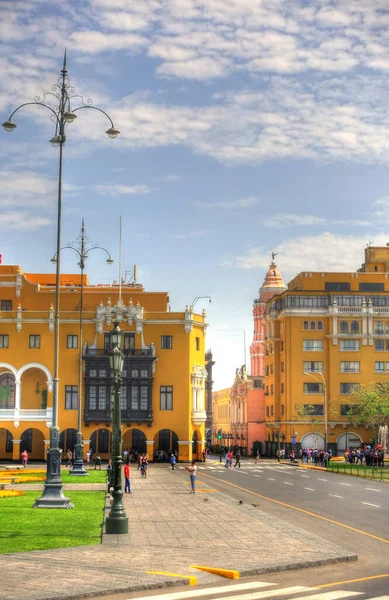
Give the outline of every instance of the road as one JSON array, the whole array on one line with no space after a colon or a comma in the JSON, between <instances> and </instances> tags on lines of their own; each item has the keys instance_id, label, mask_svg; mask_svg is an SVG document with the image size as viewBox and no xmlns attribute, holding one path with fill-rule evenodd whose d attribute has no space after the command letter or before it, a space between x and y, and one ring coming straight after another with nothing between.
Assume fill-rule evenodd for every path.
<instances>
[{"instance_id":1,"label":"road","mask_svg":"<svg viewBox=\"0 0 389 600\"><path fill-rule=\"evenodd\" d=\"M286 600L338 600L345 598L389 600L389 483L369 480L297 467L286 462L280 464L270 461L263 461L259 466L250 460L243 461L241 468L227 469L215 460L209 458L205 464L197 467L202 480L212 482L212 487L244 503L257 504L260 509L322 537L359 555L358 562L341 563L324 567L270 574L242 580L241 584L251 584L253 588L233 588L227 579L216 587L200 587L195 590L181 590L182 596L175 597L176 592L156 591L152 593L122 594L110 597L111 600L126 600L132 598L147 598L156 596L161 600L177 600L195 598L218 600L225 598L232 600L257 600L274 597ZM170 468L158 464L155 468ZM183 478L186 471L181 466Z\"/></svg>"}]
</instances>

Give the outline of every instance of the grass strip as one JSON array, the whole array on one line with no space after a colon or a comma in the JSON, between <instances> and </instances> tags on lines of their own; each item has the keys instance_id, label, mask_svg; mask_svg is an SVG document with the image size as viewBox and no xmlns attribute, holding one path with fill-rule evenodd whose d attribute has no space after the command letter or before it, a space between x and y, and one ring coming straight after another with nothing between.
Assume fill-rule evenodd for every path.
<instances>
[{"instance_id":1,"label":"grass strip","mask_svg":"<svg viewBox=\"0 0 389 600\"><path fill-rule=\"evenodd\" d=\"M0 554L89 545L95 545L101 543L102 529L104 516L105 492L99 491L72 491L70 496L74 506L73 510L57 509L33 509L32 507L37 496L37 492L27 492L27 495L14 498L0 498Z\"/></svg>"},{"instance_id":2,"label":"grass strip","mask_svg":"<svg viewBox=\"0 0 389 600\"><path fill-rule=\"evenodd\" d=\"M372 479L381 480L389 480L389 468L372 467L364 465L360 465L343 463L334 463L330 462L327 468L327 470L337 473Z\"/></svg>"}]
</instances>

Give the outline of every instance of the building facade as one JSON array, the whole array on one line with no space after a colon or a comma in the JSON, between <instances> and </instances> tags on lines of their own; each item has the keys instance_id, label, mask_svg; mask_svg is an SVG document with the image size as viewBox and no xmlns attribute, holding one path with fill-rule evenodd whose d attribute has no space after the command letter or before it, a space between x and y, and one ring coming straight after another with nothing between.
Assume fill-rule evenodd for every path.
<instances>
[{"instance_id":1,"label":"building facade","mask_svg":"<svg viewBox=\"0 0 389 600\"><path fill-rule=\"evenodd\" d=\"M64 451L74 448L78 413L78 376L81 357L83 365L81 398L82 426L84 456L90 447L103 458L108 458L111 446L111 376L107 351L114 321L118 321L123 332L123 351L125 356L121 400L123 446L148 453L151 459L156 450L177 450L179 460L190 460L201 455L204 446L206 417L205 312L196 315L189 306L182 312L169 312L168 307L169 298L167 292L146 292L141 284L117 285L89 285L86 274L83 280L82 334L83 344L79 348L80 300L80 274L61 275L60 298L58 421L61 432L60 445ZM21 450L27 449L32 459L45 459L52 417L55 276L50 274L24 274L20 267L0 265L0 460L19 460Z\"/></svg>"},{"instance_id":2,"label":"building facade","mask_svg":"<svg viewBox=\"0 0 389 600\"><path fill-rule=\"evenodd\" d=\"M274 451L279 437L281 446L312 447L324 448L325 439L328 447L337 453L342 453L346 447L357 447L372 440L373 432L363 427L354 427L347 418L347 412L353 400L351 391L362 384L382 381L389 372L389 247L366 247L365 261L358 271L349 273L302 272L293 279L283 293L267 302L265 318L266 322L265 351L266 364L265 383L267 439L269 450Z\"/></svg>"}]
</instances>

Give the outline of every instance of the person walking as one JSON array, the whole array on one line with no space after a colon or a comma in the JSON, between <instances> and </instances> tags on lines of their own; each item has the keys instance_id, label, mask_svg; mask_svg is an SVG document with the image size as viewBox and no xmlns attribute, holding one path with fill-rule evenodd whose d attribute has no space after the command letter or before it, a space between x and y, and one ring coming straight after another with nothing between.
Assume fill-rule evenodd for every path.
<instances>
[{"instance_id":1,"label":"person walking","mask_svg":"<svg viewBox=\"0 0 389 600\"><path fill-rule=\"evenodd\" d=\"M128 461L124 466L123 473L124 471L125 485L124 493L131 493L130 486L130 467Z\"/></svg>"},{"instance_id":2,"label":"person walking","mask_svg":"<svg viewBox=\"0 0 389 600\"><path fill-rule=\"evenodd\" d=\"M142 478L146 478L147 477L148 459L148 455L146 454L147 455L143 455L141 460L140 465L141 476Z\"/></svg>"},{"instance_id":3,"label":"person walking","mask_svg":"<svg viewBox=\"0 0 389 600\"><path fill-rule=\"evenodd\" d=\"M28 459L28 454L26 450L24 450L21 454L21 458L23 467L25 468L27 467Z\"/></svg>"},{"instance_id":4,"label":"person walking","mask_svg":"<svg viewBox=\"0 0 389 600\"><path fill-rule=\"evenodd\" d=\"M260 454L259 450L257 450L256 455L255 465L256 464L260 464Z\"/></svg>"},{"instance_id":5,"label":"person walking","mask_svg":"<svg viewBox=\"0 0 389 600\"><path fill-rule=\"evenodd\" d=\"M73 453L72 452L70 449L68 449L67 454L67 466L72 466Z\"/></svg>"},{"instance_id":6,"label":"person walking","mask_svg":"<svg viewBox=\"0 0 389 600\"><path fill-rule=\"evenodd\" d=\"M175 470L176 458L175 454L173 452L170 457L170 461L172 469L173 470Z\"/></svg>"},{"instance_id":7,"label":"person walking","mask_svg":"<svg viewBox=\"0 0 389 600\"><path fill-rule=\"evenodd\" d=\"M185 466L186 470L188 470L189 471L191 487L191 493L195 493L195 485L196 479L197 467L195 463L195 461L192 461L190 466Z\"/></svg>"},{"instance_id":8,"label":"person walking","mask_svg":"<svg viewBox=\"0 0 389 600\"><path fill-rule=\"evenodd\" d=\"M238 464L240 469L241 467L241 454L239 450L238 450L235 455L235 459L236 461L234 467L235 469Z\"/></svg>"}]
</instances>

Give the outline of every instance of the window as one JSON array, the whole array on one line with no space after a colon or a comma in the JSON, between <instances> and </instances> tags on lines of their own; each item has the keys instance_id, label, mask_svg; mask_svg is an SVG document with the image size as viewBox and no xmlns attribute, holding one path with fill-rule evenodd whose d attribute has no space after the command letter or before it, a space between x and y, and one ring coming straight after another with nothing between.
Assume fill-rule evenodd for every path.
<instances>
[{"instance_id":1,"label":"window","mask_svg":"<svg viewBox=\"0 0 389 600\"><path fill-rule=\"evenodd\" d=\"M65 388L65 410L76 410L78 407L78 386L76 385L66 385Z\"/></svg>"},{"instance_id":2,"label":"window","mask_svg":"<svg viewBox=\"0 0 389 600\"><path fill-rule=\"evenodd\" d=\"M347 334L348 332L348 322L346 321L341 321L340 324L340 333L343 334Z\"/></svg>"},{"instance_id":3,"label":"window","mask_svg":"<svg viewBox=\"0 0 389 600\"><path fill-rule=\"evenodd\" d=\"M135 333L131 332L125 332L124 335L124 349L135 349Z\"/></svg>"},{"instance_id":4,"label":"window","mask_svg":"<svg viewBox=\"0 0 389 600\"><path fill-rule=\"evenodd\" d=\"M374 333L377 334L383 334L384 332L383 322L381 321L376 321L375 324L374 329Z\"/></svg>"},{"instance_id":5,"label":"window","mask_svg":"<svg viewBox=\"0 0 389 600\"><path fill-rule=\"evenodd\" d=\"M275 385L271 384L270 389L270 395L273 395L274 393L274 386Z\"/></svg>"},{"instance_id":6,"label":"window","mask_svg":"<svg viewBox=\"0 0 389 600\"><path fill-rule=\"evenodd\" d=\"M389 322L386 322L386 334L389 335Z\"/></svg>"},{"instance_id":7,"label":"window","mask_svg":"<svg viewBox=\"0 0 389 600\"><path fill-rule=\"evenodd\" d=\"M4 373L0 375L0 407L3 409L15 409L15 380L14 376L8 373Z\"/></svg>"},{"instance_id":8,"label":"window","mask_svg":"<svg viewBox=\"0 0 389 600\"><path fill-rule=\"evenodd\" d=\"M269 367L267 364L265 372L266 376L270 375L269 374Z\"/></svg>"},{"instance_id":9,"label":"window","mask_svg":"<svg viewBox=\"0 0 389 600\"><path fill-rule=\"evenodd\" d=\"M30 335L29 338L29 347L32 348L40 348L40 335Z\"/></svg>"},{"instance_id":10,"label":"window","mask_svg":"<svg viewBox=\"0 0 389 600\"><path fill-rule=\"evenodd\" d=\"M346 282L325 282L325 290L328 291L350 291L350 283Z\"/></svg>"},{"instance_id":11,"label":"window","mask_svg":"<svg viewBox=\"0 0 389 600\"><path fill-rule=\"evenodd\" d=\"M311 321L310 325L310 329L313 330L315 330L316 329L316 325L315 321Z\"/></svg>"},{"instance_id":12,"label":"window","mask_svg":"<svg viewBox=\"0 0 389 600\"><path fill-rule=\"evenodd\" d=\"M311 415L320 416L324 414L323 404L311 404L309 405L310 407L309 414Z\"/></svg>"},{"instance_id":13,"label":"window","mask_svg":"<svg viewBox=\"0 0 389 600\"><path fill-rule=\"evenodd\" d=\"M271 405L270 410L271 417L272 416L274 416L274 405Z\"/></svg>"},{"instance_id":14,"label":"window","mask_svg":"<svg viewBox=\"0 0 389 600\"><path fill-rule=\"evenodd\" d=\"M272 363L270 366L270 374L273 374L274 372L274 366Z\"/></svg>"},{"instance_id":15,"label":"window","mask_svg":"<svg viewBox=\"0 0 389 600\"><path fill-rule=\"evenodd\" d=\"M324 368L324 363L321 361L304 361L303 364L303 371L306 372L323 372Z\"/></svg>"},{"instance_id":16,"label":"window","mask_svg":"<svg viewBox=\"0 0 389 600\"><path fill-rule=\"evenodd\" d=\"M199 351L200 349L200 339L201 338L197 337L195 339L195 345L196 351Z\"/></svg>"},{"instance_id":17,"label":"window","mask_svg":"<svg viewBox=\"0 0 389 600\"><path fill-rule=\"evenodd\" d=\"M68 335L67 338L67 348L70 349L77 349L78 347L78 336L76 335Z\"/></svg>"},{"instance_id":18,"label":"window","mask_svg":"<svg viewBox=\"0 0 389 600\"><path fill-rule=\"evenodd\" d=\"M266 406L266 416L270 416L270 413L269 406Z\"/></svg>"},{"instance_id":19,"label":"window","mask_svg":"<svg viewBox=\"0 0 389 600\"><path fill-rule=\"evenodd\" d=\"M280 350L281 352L284 351L284 341L281 341L280 346Z\"/></svg>"},{"instance_id":20,"label":"window","mask_svg":"<svg viewBox=\"0 0 389 600\"><path fill-rule=\"evenodd\" d=\"M308 321L304 321L303 324L303 328L304 330L308 330L309 329L309 325Z\"/></svg>"},{"instance_id":21,"label":"window","mask_svg":"<svg viewBox=\"0 0 389 600\"><path fill-rule=\"evenodd\" d=\"M383 361L376 361L375 364L375 372L385 372L385 362Z\"/></svg>"},{"instance_id":22,"label":"window","mask_svg":"<svg viewBox=\"0 0 389 600\"><path fill-rule=\"evenodd\" d=\"M161 336L161 349L172 349L172 335L164 336L165 335Z\"/></svg>"},{"instance_id":23,"label":"window","mask_svg":"<svg viewBox=\"0 0 389 600\"><path fill-rule=\"evenodd\" d=\"M98 410L105 411L107 408L107 385L90 385L87 389L87 407L91 410Z\"/></svg>"},{"instance_id":24,"label":"window","mask_svg":"<svg viewBox=\"0 0 389 600\"><path fill-rule=\"evenodd\" d=\"M104 333L104 349L109 349L111 344L111 337L110 333Z\"/></svg>"},{"instance_id":25,"label":"window","mask_svg":"<svg viewBox=\"0 0 389 600\"><path fill-rule=\"evenodd\" d=\"M322 394L323 392L323 385L320 383L308 382L303 384L303 393L308 394Z\"/></svg>"},{"instance_id":26,"label":"window","mask_svg":"<svg viewBox=\"0 0 389 600\"><path fill-rule=\"evenodd\" d=\"M281 406L281 416L284 416L285 411L285 407L283 403Z\"/></svg>"},{"instance_id":27,"label":"window","mask_svg":"<svg viewBox=\"0 0 389 600\"><path fill-rule=\"evenodd\" d=\"M281 394L284 394L284 384L282 381L281 386Z\"/></svg>"},{"instance_id":28,"label":"window","mask_svg":"<svg viewBox=\"0 0 389 600\"><path fill-rule=\"evenodd\" d=\"M345 372L345 373L349 372L358 373L360 372L360 362L358 361L341 361L340 364L340 372Z\"/></svg>"},{"instance_id":29,"label":"window","mask_svg":"<svg viewBox=\"0 0 389 600\"><path fill-rule=\"evenodd\" d=\"M269 386L266 386L265 391L265 395L267 395L268 397L269 393Z\"/></svg>"},{"instance_id":30,"label":"window","mask_svg":"<svg viewBox=\"0 0 389 600\"><path fill-rule=\"evenodd\" d=\"M359 340L340 340L340 350L343 351L359 351L360 349L360 344Z\"/></svg>"},{"instance_id":31,"label":"window","mask_svg":"<svg viewBox=\"0 0 389 600\"><path fill-rule=\"evenodd\" d=\"M259 380L254 380L253 383L253 387L256 388L262 388L263 386L261 385L261 381Z\"/></svg>"},{"instance_id":32,"label":"window","mask_svg":"<svg viewBox=\"0 0 389 600\"><path fill-rule=\"evenodd\" d=\"M281 362L280 369L281 369L281 373L284 373L284 362Z\"/></svg>"},{"instance_id":33,"label":"window","mask_svg":"<svg viewBox=\"0 0 389 600\"><path fill-rule=\"evenodd\" d=\"M360 331L360 326L358 321L352 321L351 324L351 333L358 334Z\"/></svg>"},{"instance_id":34,"label":"window","mask_svg":"<svg viewBox=\"0 0 389 600\"><path fill-rule=\"evenodd\" d=\"M323 340L303 340L303 350L306 351L322 351L323 349Z\"/></svg>"},{"instance_id":35,"label":"window","mask_svg":"<svg viewBox=\"0 0 389 600\"><path fill-rule=\"evenodd\" d=\"M356 392L359 388L359 384L357 383L340 383L340 394L350 394L355 390Z\"/></svg>"},{"instance_id":36,"label":"window","mask_svg":"<svg viewBox=\"0 0 389 600\"><path fill-rule=\"evenodd\" d=\"M347 414L350 408L350 405L348 404L341 404L340 407L340 415L343 416L347 416Z\"/></svg>"},{"instance_id":37,"label":"window","mask_svg":"<svg viewBox=\"0 0 389 600\"><path fill-rule=\"evenodd\" d=\"M323 330L323 323L322 321L318 321L318 330Z\"/></svg>"},{"instance_id":38,"label":"window","mask_svg":"<svg viewBox=\"0 0 389 600\"><path fill-rule=\"evenodd\" d=\"M0 348L8 348L9 346L9 336L7 335L0 335Z\"/></svg>"},{"instance_id":39,"label":"window","mask_svg":"<svg viewBox=\"0 0 389 600\"><path fill-rule=\"evenodd\" d=\"M12 300L1 300L1 311L12 311Z\"/></svg>"},{"instance_id":40,"label":"window","mask_svg":"<svg viewBox=\"0 0 389 600\"><path fill-rule=\"evenodd\" d=\"M378 351L384 351L386 346L386 348L387 352L389 349L389 340L375 340L375 350Z\"/></svg>"},{"instance_id":41,"label":"window","mask_svg":"<svg viewBox=\"0 0 389 600\"><path fill-rule=\"evenodd\" d=\"M384 283L368 283L364 282L366 283L359 283L359 291L364 292L368 292L372 291L377 292L384 292Z\"/></svg>"},{"instance_id":42,"label":"window","mask_svg":"<svg viewBox=\"0 0 389 600\"><path fill-rule=\"evenodd\" d=\"M160 410L173 410L173 386L161 386L160 389Z\"/></svg>"}]
</instances>

